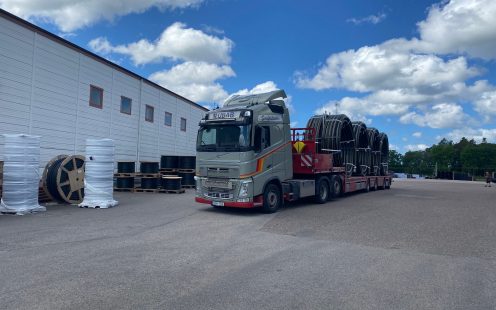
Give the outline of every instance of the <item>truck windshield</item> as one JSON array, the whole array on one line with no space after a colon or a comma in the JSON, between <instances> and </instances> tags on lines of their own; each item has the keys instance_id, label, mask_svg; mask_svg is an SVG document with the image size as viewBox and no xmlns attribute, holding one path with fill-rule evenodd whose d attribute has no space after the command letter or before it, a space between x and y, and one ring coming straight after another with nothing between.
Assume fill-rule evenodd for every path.
<instances>
[{"instance_id":1,"label":"truck windshield","mask_svg":"<svg viewBox=\"0 0 496 310\"><path fill-rule=\"evenodd\" d=\"M200 128L197 139L197 151L209 151L213 152L232 151L247 151L251 149L250 139L251 135L251 125L208 125Z\"/></svg>"}]
</instances>

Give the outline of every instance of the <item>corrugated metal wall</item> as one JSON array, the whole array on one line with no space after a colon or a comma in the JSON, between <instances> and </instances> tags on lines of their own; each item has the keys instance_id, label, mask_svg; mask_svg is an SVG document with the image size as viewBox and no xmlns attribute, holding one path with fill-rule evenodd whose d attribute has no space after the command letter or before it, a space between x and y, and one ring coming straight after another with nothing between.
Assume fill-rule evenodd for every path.
<instances>
[{"instance_id":1,"label":"corrugated metal wall","mask_svg":"<svg viewBox=\"0 0 496 310\"><path fill-rule=\"evenodd\" d=\"M0 16L0 135L6 133L25 133L41 136L41 166L58 154L84 154L86 138L111 138L116 141L116 160L143 160L158 161L161 155L194 155L197 129L199 121L206 111L153 85L146 81L125 73L31 30L27 29ZM94 85L103 89L103 109L89 106L90 85ZM131 115L120 113L121 95L132 99ZM145 105L154 106L154 123L145 121ZM166 111L172 113L172 126L165 126L164 119ZM187 128L186 132L180 130L180 117L187 119ZM2 141L0 137L0 161L3 153Z\"/></svg>"}]
</instances>

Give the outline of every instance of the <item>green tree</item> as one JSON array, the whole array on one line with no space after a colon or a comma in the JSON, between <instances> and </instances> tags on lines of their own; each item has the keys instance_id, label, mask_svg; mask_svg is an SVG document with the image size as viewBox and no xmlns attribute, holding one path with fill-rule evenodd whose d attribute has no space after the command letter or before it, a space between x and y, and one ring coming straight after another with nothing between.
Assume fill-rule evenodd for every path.
<instances>
[{"instance_id":1,"label":"green tree","mask_svg":"<svg viewBox=\"0 0 496 310\"><path fill-rule=\"evenodd\" d=\"M388 166L389 164L389 169L396 172L400 172L404 171L403 162L403 160L404 156L400 153L395 150L389 150L389 161Z\"/></svg>"}]
</instances>

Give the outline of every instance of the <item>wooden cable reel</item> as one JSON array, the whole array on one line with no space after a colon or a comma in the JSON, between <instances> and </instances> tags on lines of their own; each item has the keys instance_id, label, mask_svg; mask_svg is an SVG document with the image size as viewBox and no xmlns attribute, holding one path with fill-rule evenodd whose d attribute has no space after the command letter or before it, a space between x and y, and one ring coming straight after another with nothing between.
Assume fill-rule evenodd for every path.
<instances>
[{"instance_id":1,"label":"wooden cable reel","mask_svg":"<svg viewBox=\"0 0 496 310\"><path fill-rule=\"evenodd\" d=\"M72 204L78 204L82 202L84 197L84 186L85 164L85 160L84 156L78 155L59 155L51 160L45 167L42 178L43 187L48 196L56 201L69 203Z\"/></svg>"}]
</instances>

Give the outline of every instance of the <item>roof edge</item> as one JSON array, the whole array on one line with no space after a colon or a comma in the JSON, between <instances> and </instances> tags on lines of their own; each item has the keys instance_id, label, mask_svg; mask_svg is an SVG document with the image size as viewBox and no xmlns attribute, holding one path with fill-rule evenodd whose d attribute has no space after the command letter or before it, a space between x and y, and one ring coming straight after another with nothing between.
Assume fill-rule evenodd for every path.
<instances>
[{"instance_id":1,"label":"roof edge","mask_svg":"<svg viewBox=\"0 0 496 310\"><path fill-rule=\"evenodd\" d=\"M168 89L138 74L112 62L82 47L71 42L48 31L25 20L5 10L0 8L0 16L4 17L9 20L19 25L29 29L35 32L64 45L65 46L83 54L97 61L124 73L130 75L172 95L177 98L185 101L192 105L197 107L205 111L209 111L210 110L201 105Z\"/></svg>"}]
</instances>

